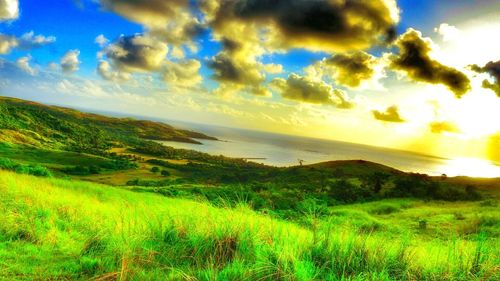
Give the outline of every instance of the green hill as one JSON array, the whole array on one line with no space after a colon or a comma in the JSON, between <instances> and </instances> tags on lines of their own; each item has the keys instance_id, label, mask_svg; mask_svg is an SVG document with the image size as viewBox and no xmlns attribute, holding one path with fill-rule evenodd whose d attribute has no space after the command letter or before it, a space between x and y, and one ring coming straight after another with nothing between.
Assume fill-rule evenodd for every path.
<instances>
[{"instance_id":1,"label":"green hill","mask_svg":"<svg viewBox=\"0 0 500 281\"><path fill-rule=\"evenodd\" d=\"M0 280L324 280L498 280L500 264L500 214L498 207L499 179L448 178L406 173L378 164L360 160L327 162L293 167L275 167L227 157L168 147L152 140L196 141L192 138L211 138L201 134L177 129L162 123L101 116L9 98L0 98L0 243Z\"/></svg>"},{"instance_id":2,"label":"green hill","mask_svg":"<svg viewBox=\"0 0 500 281\"><path fill-rule=\"evenodd\" d=\"M124 118L115 118L82 112L71 109L53 106L49 106L13 98L0 97L0 141L6 141L19 144L56 148L88 150L108 147L112 143L120 142L126 145L136 144L144 140L155 140L200 143L192 138L205 139L216 139L203 134L186 130L177 129L164 123Z\"/></svg>"},{"instance_id":3,"label":"green hill","mask_svg":"<svg viewBox=\"0 0 500 281\"><path fill-rule=\"evenodd\" d=\"M0 280L341 280L499 280L498 209L493 203L457 203L448 205L428 203L412 200L396 200L331 208L328 220L315 217L314 207L304 214L302 223L292 223L255 213L243 204L231 209L213 207L209 203L167 198L152 194L136 193L103 185L58 179L38 178L0 170Z\"/></svg>"}]
</instances>

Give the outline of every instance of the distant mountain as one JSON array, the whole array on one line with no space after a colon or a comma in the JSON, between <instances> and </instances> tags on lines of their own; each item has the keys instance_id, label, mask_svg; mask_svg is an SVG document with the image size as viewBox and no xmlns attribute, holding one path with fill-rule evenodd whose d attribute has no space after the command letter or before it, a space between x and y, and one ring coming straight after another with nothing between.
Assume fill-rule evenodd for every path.
<instances>
[{"instance_id":1,"label":"distant mountain","mask_svg":"<svg viewBox=\"0 0 500 281\"><path fill-rule=\"evenodd\" d=\"M128 118L114 118L101 115L86 113L72 109L55 106L50 106L14 98L0 97L0 141L6 141L19 144L57 148L70 146L83 148L87 147L96 148L118 142L124 145L137 144L144 140L153 140L182 142L200 144L196 139L205 139L216 140L216 138L200 133L187 130L178 129L164 123Z\"/></svg>"}]
</instances>

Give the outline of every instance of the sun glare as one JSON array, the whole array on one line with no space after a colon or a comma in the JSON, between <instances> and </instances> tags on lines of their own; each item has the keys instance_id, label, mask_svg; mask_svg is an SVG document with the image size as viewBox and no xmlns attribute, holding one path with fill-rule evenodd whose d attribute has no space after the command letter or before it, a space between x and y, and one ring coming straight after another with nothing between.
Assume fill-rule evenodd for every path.
<instances>
[{"instance_id":1,"label":"sun glare","mask_svg":"<svg viewBox=\"0 0 500 281\"><path fill-rule=\"evenodd\" d=\"M500 111L497 109L500 107L500 103L497 97L492 93L481 91L478 93L473 92L462 98L457 107L455 107L452 114L464 136L469 138L486 137L500 130L500 124L494 120L500 120Z\"/></svg>"},{"instance_id":2,"label":"sun glare","mask_svg":"<svg viewBox=\"0 0 500 281\"><path fill-rule=\"evenodd\" d=\"M480 177L489 178L500 177L500 166L492 162L486 160L473 158L457 158L455 159L450 159L444 164L436 168L437 172L445 174L449 176L463 176Z\"/></svg>"}]
</instances>

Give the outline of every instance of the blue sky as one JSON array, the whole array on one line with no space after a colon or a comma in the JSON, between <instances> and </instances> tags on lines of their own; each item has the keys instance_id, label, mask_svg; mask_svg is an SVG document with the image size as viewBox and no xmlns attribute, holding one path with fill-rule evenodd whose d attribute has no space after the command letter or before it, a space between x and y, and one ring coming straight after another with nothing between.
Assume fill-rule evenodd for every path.
<instances>
[{"instance_id":1,"label":"blue sky","mask_svg":"<svg viewBox=\"0 0 500 281\"><path fill-rule=\"evenodd\" d=\"M468 0L441 1L435 0L372 0L357 5L335 6L326 0L308 1L302 0L276 1L274 6L266 5L264 0L252 2L250 6L246 0L223 1L215 0L194 1L190 0L82 0L79 6L75 0L4 0L18 5L20 12L0 10L0 94L29 99L41 102L95 110L228 126L356 142L425 152L431 147L441 154L451 154L457 151L466 156L483 157L488 149L488 140L500 132L500 124L491 124L492 118L500 119L500 99L491 88L483 88L484 81L498 86L495 74L486 65L500 60L498 36L491 36L500 30L500 2L493 0L472 1ZM29 38L30 48L21 48L22 35L32 32L48 42L42 46L35 46L35 38ZM391 43L383 42L387 29L396 28L397 35ZM404 52L418 51L421 61L404 60ZM96 37L102 34L109 41L102 46L95 43ZM477 64L482 73L471 71L471 64ZM412 46L426 46L419 50L411 50ZM49 42L52 35L56 42Z\"/></svg>"},{"instance_id":2,"label":"blue sky","mask_svg":"<svg viewBox=\"0 0 500 281\"><path fill-rule=\"evenodd\" d=\"M85 0L83 6L77 6L73 0L53 0L35 1L31 0L25 1L20 0L20 15L19 19L10 23L0 25L0 33L11 34L19 36L30 31L48 36L53 36L57 37L57 43L46 47L29 51L16 50L4 57L10 60L14 60L29 53L33 56L34 62L43 65L59 60L67 50L76 49L81 51L80 57L82 61L80 75L95 75L95 67L97 63L96 53L101 49L94 41L100 33L111 40L115 39L121 35L129 35L143 32L143 26L130 21L114 13L105 10L96 3ZM431 32L440 19L436 18L439 6L446 6L450 1L435 1L425 0L421 1L406 0L398 2L402 11L402 20L399 26L400 33L410 26L425 32ZM288 69L298 70L325 56L325 53L313 53L302 50L294 50L284 55L276 54L266 60L282 64ZM203 41L198 57L210 57L216 54L220 49L220 44L210 39L210 33L206 32L199 39ZM205 67L206 74L211 73Z\"/></svg>"}]
</instances>

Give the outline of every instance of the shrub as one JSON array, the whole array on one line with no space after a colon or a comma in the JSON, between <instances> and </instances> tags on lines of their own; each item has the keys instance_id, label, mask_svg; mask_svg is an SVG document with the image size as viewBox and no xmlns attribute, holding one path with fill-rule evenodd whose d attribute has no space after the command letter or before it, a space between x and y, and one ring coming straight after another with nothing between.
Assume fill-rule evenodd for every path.
<instances>
[{"instance_id":1,"label":"shrub","mask_svg":"<svg viewBox=\"0 0 500 281\"><path fill-rule=\"evenodd\" d=\"M156 173L160 171L159 167L155 167L157 166L153 167L152 166L151 171L152 173Z\"/></svg>"},{"instance_id":2,"label":"shrub","mask_svg":"<svg viewBox=\"0 0 500 281\"><path fill-rule=\"evenodd\" d=\"M166 177L170 176L170 172L166 170L162 170L161 173L161 175Z\"/></svg>"},{"instance_id":3,"label":"shrub","mask_svg":"<svg viewBox=\"0 0 500 281\"><path fill-rule=\"evenodd\" d=\"M15 167L19 164L17 164L11 160L6 158L0 158L0 169L11 170L15 170Z\"/></svg>"},{"instance_id":4,"label":"shrub","mask_svg":"<svg viewBox=\"0 0 500 281\"><path fill-rule=\"evenodd\" d=\"M342 202L347 203L351 203L368 199L374 196L370 191L343 179L336 182L332 187L330 192L330 196Z\"/></svg>"},{"instance_id":5,"label":"shrub","mask_svg":"<svg viewBox=\"0 0 500 281\"><path fill-rule=\"evenodd\" d=\"M38 165L34 165L36 166L29 166L28 169L28 174L41 177L51 177L52 175L50 171L46 168L42 166Z\"/></svg>"},{"instance_id":6,"label":"shrub","mask_svg":"<svg viewBox=\"0 0 500 281\"><path fill-rule=\"evenodd\" d=\"M92 174L88 166L73 166L75 167L67 168L63 169L63 172L67 174L73 175L77 175L84 176Z\"/></svg>"},{"instance_id":7,"label":"shrub","mask_svg":"<svg viewBox=\"0 0 500 281\"><path fill-rule=\"evenodd\" d=\"M309 198L304 200L298 204L298 209L306 215L307 215L315 217L322 217L328 215L328 208L326 203L314 198Z\"/></svg>"},{"instance_id":8,"label":"shrub","mask_svg":"<svg viewBox=\"0 0 500 281\"><path fill-rule=\"evenodd\" d=\"M51 177L52 175L50 171L46 168L40 165L25 165L17 163L9 159L4 158L0 158L0 169L3 169L13 171L20 174L27 174L42 177Z\"/></svg>"}]
</instances>

